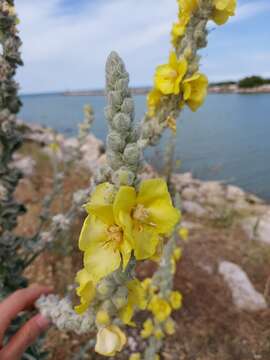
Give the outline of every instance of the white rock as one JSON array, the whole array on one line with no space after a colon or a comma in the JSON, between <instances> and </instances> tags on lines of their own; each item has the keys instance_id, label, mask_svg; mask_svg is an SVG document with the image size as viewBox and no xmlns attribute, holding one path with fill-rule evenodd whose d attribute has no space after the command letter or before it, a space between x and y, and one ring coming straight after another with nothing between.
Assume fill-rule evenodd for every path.
<instances>
[{"instance_id":1,"label":"white rock","mask_svg":"<svg viewBox=\"0 0 270 360\"><path fill-rule=\"evenodd\" d=\"M185 200L191 201L197 198L198 194L198 193L197 189L196 189L192 187L187 187L186 189L185 187L181 193L181 197L184 201Z\"/></svg>"},{"instance_id":2,"label":"white rock","mask_svg":"<svg viewBox=\"0 0 270 360\"><path fill-rule=\"evenodd\" d=\"M265 204L265 201L262 199L253 194L251 194L247 193L246 196L246 201L247 201L252 204L258 204L260 205Z\"/></svg>"},{"instance_id":3,"label":"white rock","mask_svg":"<svg viewBox=\"0 0 270 360\"><path fill-rule=\"evenodd\" d=\"M91 171L96 171L98 164L99 157L101 156L102 152L103 145L102 141L98 140L94 135L90 134L87 137L85 142L81 149L83 156L82 160L82 164Z\"/></svg>"},{"instance_id":4,"label":"white rock","mask_svg":"<svg viewBox=\"0 0 270 360\"><path fill-rule=\"evenodd\" d=\"M177 191L181 191L186 187L195 186L201 183L199 182L201 181L194 179L193 180L192 174L188 172L189 173L177 174L173 174L172 177L172 182L175 186Z\"/></svg>"},{"instance_id":5,"label":"white rock","mask_svg":"<svg viewBox=\"0 0 270 360\"><path fill-rule=\"evenodd\" d=\"M201 205L195 202L191 201L183 201L182 204L182 209L183 211L196 216L199 217L203 217L207 212Z\"/></svg>"},{"instance_id":6,"label":"white rock","mask_svg":"<svg viewBox=\"0 0 270 360\"><path fill-rule=\"evenodd\" d=\"M12 166L21 170L24 175L27 176L31 176L34 172L36 164L35 160L31 157L29 156L25 156L25 157L19 154L14 154L13 159Z\"/></svg>"},{"instance_id":7,"label":"white rock","mask_svg":"<svg viewBox=\"0 0 270 360\"><path fill-rule=\"evenodd\" d=\"M236 198L236 201L232 204L232 208L235 210L239 212L243 212L248 211L250 212L252 210L251 205L244 199L246 198Z\"/></svg>"},{"instance_id":8,"label":"white rock","mask_svg":"<svg viewBox=\"0 0 270 360\"><path fill-rule=\"evenodd\" d=\"M46 145L51 143L54 142L55 138L55 136L52 130L43 128L38 126L31 126L30 128L29 126L29 131L24 134L24 138L27 140L32 140L30 141L36 142L42 144L46 144Z\"/></svg>"},{"instance_id":9,"label":"white rock","mask_svg":"<svg viewBox=\"0 0 270 360\"><path fill-rule=\"evenodd\" d=\"M230 262L224 261L219 264L218 270L219 274L223 275L224 280L230 289L232 293L233 302L236 307L240 310L254 311L263 310L267 308L267 304L262 294L261 294L255 290L246 273L237 265Z\"/></svg>"},{"instance_id":10,"label":"white rock","mask_svg":"<svg viewBox=\"0 0 270 360\"><path fill-rule=\"evenodd\" d=\"M203 182L200 187L199 190L200 195L204 197L209 199L212 197L218 197L223 198L224 196L224 191L222 186L219 182L213 181L209 181L207 182Z\"/></svg>"},{"instance_id":11,"label":"white rock","mask_svg":"<svg viewBox=\"0 0 270 360\"><path fill-rule=\"evenodd\" d=\"M249 238L249 239L256 240L268 244L270 244L270 210L263 215L259 218L254 216L244 219L241 223L243 229L246 233Z\"/></svg>"},{"instance_id":12,"label":"white rock","mask_svg":"<svg viewBox=\"0 0 270 360\"><path fill-rule=\"evenodd\" d=\"M227 187L226 198L230 201L235 201L240 198L242 199L245 198L245 192L237 186L230 185Z\"/></svg>"},{"instance_id":13,"label":"white rock","mask_svg":"<svg viewBox=\"0 0 270 360\"><path fill-rule=\"evenodd\" d=\"M189 230L202 228L203 226L201 224L188 221L182 221L181 224L181 226L188 229Z\"/></svg>"},{"instance_id":14,"label":"white rock","mask_svg":"<svg viewBox=\"0 0 270 360\"><path fill-rule=\"evenodd\" d=\"M79 144L78 139L74 137L72 137L64 139L63 143L63 147L69 149L69 148L76 149L78 148Z\"/></svg>"}]
</instances>

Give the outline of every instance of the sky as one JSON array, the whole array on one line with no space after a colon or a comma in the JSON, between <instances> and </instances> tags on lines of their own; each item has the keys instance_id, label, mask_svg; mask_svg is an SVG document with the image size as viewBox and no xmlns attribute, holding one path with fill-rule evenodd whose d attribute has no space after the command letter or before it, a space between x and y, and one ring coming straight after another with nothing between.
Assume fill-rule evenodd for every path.
<instances>
[{"instance_id":1,"label":"sky","mask_svg":"<svg viewBox=\"0 0 270 360\"><path fill-rule=\"evenodd\" d=\"M117 51L124 60L130 75L132 86L146 86L151 85L156 66L167 62L170 46L170 33L171 25L177 18L177 0L16 0L16 6L20 21L20 35L23 41L22 52L25 66L18 70L17 80L20 84L22 93L39 93L57 91L104 88L104 68L107 56L113 50ZM209 78L211 82L227 80L237 80L243 77L255 74L270 78L270 0L238 0L237 14L226 25L217 26L213 23L209 24L209 46L201 52L201 69Z\"/></svg>"}]
</instances>

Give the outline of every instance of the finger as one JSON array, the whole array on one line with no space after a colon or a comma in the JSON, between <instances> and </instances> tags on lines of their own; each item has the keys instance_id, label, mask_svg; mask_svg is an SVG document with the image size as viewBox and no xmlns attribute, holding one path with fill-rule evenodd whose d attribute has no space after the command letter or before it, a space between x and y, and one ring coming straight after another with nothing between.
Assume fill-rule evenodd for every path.
<instances>
[{"instance_id":1,"label":"finger","mask_svg":"<svg viewBox=\"0 0 270 360\"><path fill-rule=\"evenodd\" d=\"M21 311L34 304L35 301L43 294L47 294L53 291L52 289L47 287L37 285L24 289L18 290L4 300L0 305L0 344L1 344L5 332L10 323Z\"/></svg>"},{"instance_id":2,"label":"finger","mask_svg":"<svg viewBox=\"0 0 270 360\"><path fill-rule=\"evenodd\" d=\"M27 348L37 339L40 334L48 328L50 324L49 320L42 316L43 315L38 314L32 318L15 334L4 348L0 352L0 358L4 360L19 360Z\"/></svg>"}]
</instances>

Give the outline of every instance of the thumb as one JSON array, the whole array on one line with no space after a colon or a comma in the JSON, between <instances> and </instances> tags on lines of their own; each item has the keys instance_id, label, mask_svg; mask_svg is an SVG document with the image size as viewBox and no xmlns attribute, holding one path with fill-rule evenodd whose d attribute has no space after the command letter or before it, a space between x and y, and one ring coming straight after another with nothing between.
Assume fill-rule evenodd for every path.
<instances>
[{"instance_id":1,"label":"thumb","mask_svg":"<svg viewBox=\"0 0 270 360\"><path fill-rule=\"evenodd\" d=\"M48 328L50 324L50 321L44 317L42 315L38 314L28 321L11 339L8 343L2 350L0 353L0 358L4 360L14 360L21 359L22 355L29 346L38 338L40 334Z\"/></svg>"}]
</instances>

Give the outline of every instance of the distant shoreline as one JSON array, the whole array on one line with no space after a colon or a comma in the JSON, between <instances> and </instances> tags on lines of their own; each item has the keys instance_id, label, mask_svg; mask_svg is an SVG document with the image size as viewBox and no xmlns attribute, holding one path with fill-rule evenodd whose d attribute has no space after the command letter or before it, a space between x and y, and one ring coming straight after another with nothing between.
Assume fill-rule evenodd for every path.
<instances>
[{"instance_id":1,"label":"distant shoreline","mask_svg":"<svg viewBox=\"0 0 270 360\"><path fill-rule=\"evenodd\" d=\"M245 94L268 93L270 93L270 85L268 84L257 87L245 88L241 88L237 85L223 85L219 86L215 85L210 85L208 89L209 93L220 94L232 93ZM82 90L80 91L67 91L60 93L61 95L68 96L105 96L105 90ZM131 88L132 95L145 95L152 89L149 87L142 87L138 88Z\"/></svg>"}]
</instances>

